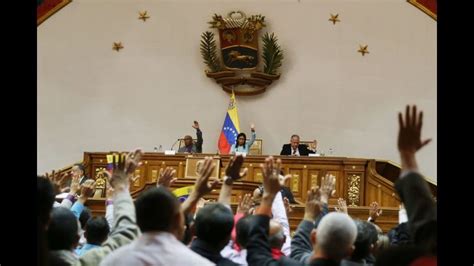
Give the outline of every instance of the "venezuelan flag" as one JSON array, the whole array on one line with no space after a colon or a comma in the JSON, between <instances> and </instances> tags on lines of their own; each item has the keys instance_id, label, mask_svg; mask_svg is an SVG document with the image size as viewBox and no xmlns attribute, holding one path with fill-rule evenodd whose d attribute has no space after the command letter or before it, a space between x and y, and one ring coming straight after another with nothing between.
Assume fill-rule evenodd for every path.
<instances>
[{"instance_id":1,"label":"venezuelan flag","mask_svg":"<svg viewBox=\"0 0 474 266\"><path fill-rule=\"evenodd\" d=\"M181 202L183 202L187 199L194 188L194 186L187 186L185 187L184 187L176 189L173 191L172 192L178 199Z\"/></svg>"},{"instance_id":2,"label":"venezuelan flag","mask_svg":"<svg viewBox=\"0 0 474 266\"><path fill-rule=\"evenodd\" d=\"M231 146L235 144L237 136L240 132L240 126L237 107L234 93L232 90L230 101L221 132L218 143L218 146L220 154L228 154L231 148Z\"/></svg>"}]
</instances>

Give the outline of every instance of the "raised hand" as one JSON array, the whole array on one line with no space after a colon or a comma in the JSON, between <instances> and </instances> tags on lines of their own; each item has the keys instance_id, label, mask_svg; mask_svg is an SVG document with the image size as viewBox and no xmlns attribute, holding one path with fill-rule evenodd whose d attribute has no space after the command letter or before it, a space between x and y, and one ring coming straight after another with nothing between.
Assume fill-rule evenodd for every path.
<instances>
[{"instance_id":1,"label":"raised hand","mask_svg":"<svg viewBox=\"0 0 474 266\"><path fill-rule=\"evenodd\" d=\"M74 175L71 180L70 189L70 190L69 194L74 195L78 194L77 193L80 189L81 188L79 180L80 180L80 177L76 175Z\"/></svg>"},{"instance_id":2,"label":"raised hand","mask_svg":"<svg viewBox=\"0 0 474 266\"><path fill-rule=\"evenodd\" d=\"M251 194L248 193L243 196L239 196L239 204L236 212L245 215L245 216L248 215L252 206L253 198L252 200Z\"/></svg>"},{"instance_id":3,"label":"raised hand","mask_svg":"<svg viewBox=\"0 0 474 266\"><path fill-rule=\"evenodd\" d=\"M311 144L310 142L310 147L312 150L316 150L317 146L317 142L315 139Z\"/></svg>"},{"instance_id":4,"label":"raised hand","mask_svg":"<svg viewBox=\"0 0 474 266\"><path fill-rule=\"evenodd\" d=\"M232 181L235 181L244 177L247 173L248 169L244 168L242 172L241 170L244 160L242 155L239 155L235 157L231 157L228 165L225 172L225 175L231 178Z\"/></svg>"},{"instance_id":5,"label":"raised hand","mask_svg":"<svg viewBox=\"0 0 474 266\"><path fill-rule=\"evenodd\" d=\"M251 131L254 132L255 130L255 125L253 124L251 124Z\"/></svg>"},{"instance_id":6,"label":"raised hand","mask_svg":"<svg viewBox=\"0 0 474 266\"><path fill-rule=\"evenodd\" d=\"M287 197L283 197L285 198L283 199L285 210L288 217L289 215L293 210L292 206L291 206L289 201Z\"/></svg>"},{"instance_id":7,"label":"raised hand","mask_svg":"<svg viewBox=\"0 0 474 266\"><path fill-rule=\"evenodd\" d=\"M48 178L53 185L53 188L55 192L55 194L59 194L64 183L66 176L67 178L67 173L60 174L59 171L57 172L56 173L54 169L51 174L50 176L49 173L45 173L45 177Z\"/></svg>"},{"instance_id":8,"label":"raised hand","mask_svg":"<svg viewBox=\"0 0 474 266\"><path fill-rule=\"evenodd\" d=\"M323 201L322 203L320 199L321 197L321 191L317 186L310 189L312 190L307 191L307 195L306 204L305 208L304 219L310 221L314 221L315 219L320 213L322 209Z\"/></svg>"},{"instance_id":9,"label":"raised hand","mask_svg":"<svg viewBox=\"0 0 474 266\"><path fill-rule=\"evenodd\" d=\"M113 199L114 191L114 190L108 181L107 182L106 197L106 199L110 200Z\"/></svg>"},{"instance_id":10,"label":"raised hand","mask_svg":"<svg viewBox=\"0 0 474 266\"><path fill-rule=\"evenodd\" d=\"M338 212L348 214L347 203L346 205L346 200L342 198L339 198L338 201L338 207L335 207L335 210Z\"/></svg>"},{"instance_id":11,"label":"raised hand","mask_svg":"<svg viewBox=\"0 0 474 266\"><path fill-rule=\"evenodd\" d=\"M219 182L218 180L214 180L211 184L208 184L209 178L212 174L215 168L215 165L212 160L212 157L205 157L204 161L201 165L197 171L198 177L195 184L195 188L193 192L195 192L197 197L201 197L211 192L217 186Z\"/></svg>"},{"instance_id":12,"label":"raised hand","mask_svg":"<svg viewBox=\"0 0 474 266\"><path fill-rule=\"evenodd\" d=\"M96 183L94 180L90 179L87 179L82 185L80 189L80 193L79 200L80 200L84 203L88 198L92 197L95 191L95 187Z\"/></svg>"},{"instance_id":13,"label":"raised hand","mask_svg":"<svg viewBox=\"0 0 474 266\"><path fill-rule=\"evenodd\" d=\"M292 176L290 173L289 175L285 175L284 177L280 175L279 178L280 185L283 187L284 186L285 186L287 180L291 179L292 177Z\"/></svg>"},{"instance_id":14,"label":"raised hand","mask_svg":"<svg viewBox=\"0 0 474 266\"><path fill-rule=\"evenodd\" d=\"M431 141L431 139L421 140L421 132L423 120L423 112L417 113L416 105L413 106L410 113L410 106L407 104L405 112L405 119L404 121L401 111L398 116L399 118L398 148L401 153L408 153L413 154L423 147Z\"/></svg>"},{"instance_id":15,"label":"raised hand","mask_svg":"<svg viewBox=\"0 0 474 266\"><path fill-rule=\"evenodd\" d=\"M328 200L329 198L334 196L336 191L335 190L336 177L335 176L330 174L326 174L326 175L322 177L321 182L320 195L321 193L321 202L328 204Z\"/></svg>"},{"instance_id":16,"label":"raised hand","mask_svg":"<svg viewBox=\"0 0 474 266\"><path fill-rule=\"evenodd\" d=\"M194 121L194 124L191 126L195 129L199 129L199 125L198 121Z\"/></svg>"},{"instance_id":17,"label":"raised hand","mask_svg":"<svg viewBox=\"0 0 474 266\"><path fill-rule=\"evenodd\" d=\"M133 174L136 168L140 165L140 161L143 153L139 148L133 152L131 152L125 156L124 154L120 154L117 161L116 156L113 156L113 163L112 161L113 173L111 174L105 172L109 180L110 185L116 190L118 189L123 190L128 189L130 184L130 179L133 178Z\"/></svg>"},{"instance_id":18,"label":"raised hand","mask_svg":"<svg viewBox=\"0 0 474 266\"><path fill-rule=\"evenodd\" d=\"M370 218L374 223L378 217L382 214L382 209L379 208L379 204L376 202L372 202L370 205L369 214Z\"/></svg>"},{"instance_id":19,"label":"raised hand","mask_svg":"<svg viewBox=\"0 0 474 266\"><path fill-rule=\"evenodd\" d=\"M281 170L281 159L278 159L275 164L273 156L270 156L265 159L265 163L260 165L262 170L263 180L263 184L264 190L263 197L269 197L273 200L276 194L280 191L281 187L279 177Z\"/></svg>"},{"instance_id":20,"label":"raised hand","mask_svg":"<svg viewBox=\"0 0 474 266\"><path fill-rule=\"evenodd\" d=\"M177 180L177 178L173 178L176 172L176 170L171 167L166 167L163 172L163 168L160 169L159 177L157 181L157 186L162 186L168 188L170 188L173 183Z\"/></svg>"}]
</instances>

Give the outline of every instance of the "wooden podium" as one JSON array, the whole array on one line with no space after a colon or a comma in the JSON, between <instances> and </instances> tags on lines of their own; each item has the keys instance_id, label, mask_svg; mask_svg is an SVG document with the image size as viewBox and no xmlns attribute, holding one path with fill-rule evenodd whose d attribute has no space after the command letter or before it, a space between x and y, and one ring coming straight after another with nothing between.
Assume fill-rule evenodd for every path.
<instances>
[{"instance_id":1,"label":"wooden podium","mask_svg":"<svg viewBox=\"0 0 474 266\"><path fill-rule=\"evenodd\" d=\"M321 184L321 179L326 173L336 176L336 195L328 201L330 210L334 210L338 198L345 198L347 202L349 213L352 217L367 220L370 202L377 201L383 209L383 213L376 223L386 232L398 223L398 213L400 201L394 188L394 183L400 174L400 168L391 162L371 159L340 157L315 157L273 156L282 160L282 169L285 174L291 174L292 178L288 184L297 201L302 203L306 202L306 192L312 187ZM230 155L201 154L195 155L184 154L168 155L161 153L145 153L142 159L143 165L135 170L135 175L140 177L130 187L133 199L146 189L155 186L160 169L171 167L176 170L178 180L174 184L172 188L177 188L193 185L196 177L196 164L206 156L212 156L216 164L216 171L213 175L214 178L222 178L227 165L230 159ZM236 207L237 197L245 193L252 193L262 181L262 173L260 166L267 156L249 155L245 158L243 167L247 167L249 171L245 178L234 184L232 195L232 206ZM85 152L83 162L86 167L87 175L94 177L107 165L106 152ZM292 230L296 229L304 214L304 205L295 205L289 219ZM105 211L104 198L94 198L87 202L93 213L103 215ZM436 183L428 183L435 198L437 194ZM218 199L219 188L205 198ZM67 171L68 167L62 170Z\"/></svg>"}]
</instances>

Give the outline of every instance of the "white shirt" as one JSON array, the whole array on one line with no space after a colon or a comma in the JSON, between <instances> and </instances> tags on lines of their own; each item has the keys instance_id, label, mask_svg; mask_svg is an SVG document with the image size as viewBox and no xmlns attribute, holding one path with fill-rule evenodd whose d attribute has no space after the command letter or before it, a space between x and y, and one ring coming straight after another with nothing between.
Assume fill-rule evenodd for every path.
<instances>
[{"instance_id":1,"label":"white shirt","mask_svg":"<svg viewBox=\"0 0 474 266\"><path fill-rule=\"evenodd\" d=\"M293 147L289 146L291 147L291 155L294 156L300 156L299 149L297 146L296 151L293 155L294 150Z\"/></svg>"},{"instance_id":2,"label":"white shirt","mask_svg":"<svg viewBox=\"0 0 474 266\"><path fill-rule=\"evenodd\" d=\"M222 257L229 259L235 263L239 264L242 266L247 266L248 264L246 259L247 255L247 249L243 249L239 251L238 251L233 248L234 243L231 239L229 242L220 253Z\"/></svg>"},{"instance_id":3,"label":"white shirt","mask_svg":"<svg viewBox=\"0 0 474 266\"><path fill-rule=\"evenodd\" d=\"M165 266L172 265L194 265L199 266L216 265L205 258L194 252L186 246L176 239L176 237L170 233L166 232L147 232L149 233L144 233L137 239L128 245L121 247L103 259L100 265L104 266L107 265L122 265L126 266L131 265L161 265Z\"/></svg>"},{"instance_id":4,"label":"white shirt","mask_svg":"<svg viewBox=\"0 0 474 266\"><path fill-rule=\"evenodd\" d=\"M289 257L291 253L291 244L290 227L283 200L283 198L281 192L279 191L276 195L274 201L272 205L272 211L273 219L279 223L283 227L283 231L286 238L285 242L282 247L281 250L285 255Z\"/></svg>"}]
</instances>

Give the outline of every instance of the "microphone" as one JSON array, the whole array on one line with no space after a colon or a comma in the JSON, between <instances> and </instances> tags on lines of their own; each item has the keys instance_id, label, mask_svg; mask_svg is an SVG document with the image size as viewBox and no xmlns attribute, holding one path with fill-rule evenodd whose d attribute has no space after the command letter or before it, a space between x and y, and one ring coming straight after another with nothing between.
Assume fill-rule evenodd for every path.
<instances>
[{"instance_id":1,"label":"microphone","mask_svg":"<svg viewBox=\"0 0 474 266\"><path fill-rule=\"evenodd\" d=\"M174 146L181 140L179 139L176 140L178 141L175 141L173 145L172 145L170 150L173 150Z\"/></svg>"}]
</instances>

